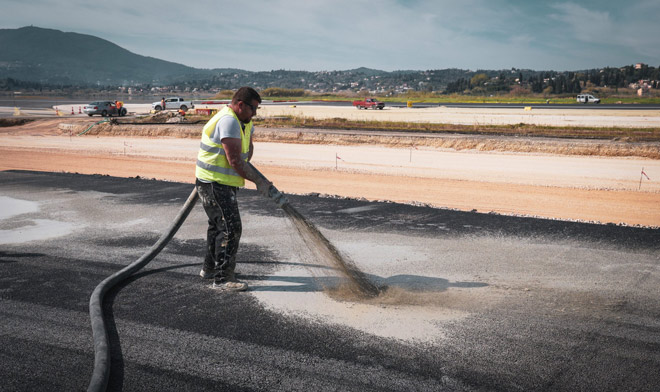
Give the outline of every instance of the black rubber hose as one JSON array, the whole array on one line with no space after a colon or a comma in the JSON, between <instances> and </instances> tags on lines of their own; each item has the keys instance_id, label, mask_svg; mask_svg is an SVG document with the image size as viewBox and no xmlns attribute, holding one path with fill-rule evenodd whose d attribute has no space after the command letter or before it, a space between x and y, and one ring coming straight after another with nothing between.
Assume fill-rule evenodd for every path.
<instances>
[{"instance_id":1,"label":"black rubber hose","mask_svg":"<svg viewBox=\"0 0 660 392\"><path fill-rule=\"evenodd\" d=\"M162 250L173 237L190 213L198 198L196 187L188 198L181 210L168 229L152 247L139 259L102 281L95 289L90 298L89 306L94 345L95 356L93 373L87 390L90 392L105 391L107 387L110 370L110 356L108 334L102 308L103 298L107 291L115 285L146 265Z\"/></svg>"}]
</instances>

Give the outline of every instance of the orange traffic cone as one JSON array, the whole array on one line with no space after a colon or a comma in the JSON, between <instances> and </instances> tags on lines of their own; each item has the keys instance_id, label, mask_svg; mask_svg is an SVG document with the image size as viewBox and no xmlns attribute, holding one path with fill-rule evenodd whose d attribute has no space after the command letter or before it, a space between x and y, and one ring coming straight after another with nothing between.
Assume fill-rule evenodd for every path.
<instances>
[{"instance_id":1,"label":"orange traffic cone","mask_svg":"<svg viewBox=\"0 0 660 392\"><path fill-rule=\"evenodd\" d=\"M81 106L79 106L79 110L78 114L82 114L81 110Z\"/></svg>"},{"instance_id":2,"label":"orange traffic cone","mask_svg":"<svg viewBox=\"0 0 660 392\"><path fill-rule=\"evenodd\" d=\"M74 107L72 107L71 110L71 115L72 115L76 114L74 112Z\"/></svg>"}]
</instances>

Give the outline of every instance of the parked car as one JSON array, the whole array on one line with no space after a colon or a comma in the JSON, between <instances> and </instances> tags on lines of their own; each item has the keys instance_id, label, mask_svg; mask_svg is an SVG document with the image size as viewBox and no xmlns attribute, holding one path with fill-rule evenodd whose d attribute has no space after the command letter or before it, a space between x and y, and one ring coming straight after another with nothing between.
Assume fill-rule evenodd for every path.
<instances>
[{"instance_id":1,"label":"parked car","mask_svg":"<svg viewBox=\"0 0 660 392\"><path fill-rule=\"evenodd\" d=\"M156 111L160 111L165 109L168 110L181 110L186 111L194 108L194 103L190 100L185 100L180 97L171 97L166 99L165 100L165 106L164 108L161 101L153 102L152 105L152 109Z\"/></svg>"},{"instance_id":2,"label":"parked car","mask_svg":"<svg viewBox=\"0 0 660 392\"><path fill-rule=\"evenodd\" d=\"M597 98L590 94L579 94L577 97L577 102L586 104L589 103L594 103L599 104L601 100Z\"/></svg>"},{"instance_id":3,"label":"parked car","mask_svg":"<svg viewBox=\"0 0 660 392\"><path fill-rule=\"evenodd\" d=\"M353 106L357 107L357 109L367 109L369 108L382 110L384 108L385 104L381 102L374 98L365 98L367 99L353 101Z\"/></svg>"},{"instance_id":4,"label":"parked car","mask_svg":"<svg viewBox=\"0 0 660 392\"><path fill-rule=\"evenodd\" d=\"M83 108L83 112L89 116L92 116L96 114L103 116L101 117L114 116L125 116L127 112L126 108L122 107L120 111L118 111L115 101L96 101L87 105Z\"/></svg>"}]
</instances>

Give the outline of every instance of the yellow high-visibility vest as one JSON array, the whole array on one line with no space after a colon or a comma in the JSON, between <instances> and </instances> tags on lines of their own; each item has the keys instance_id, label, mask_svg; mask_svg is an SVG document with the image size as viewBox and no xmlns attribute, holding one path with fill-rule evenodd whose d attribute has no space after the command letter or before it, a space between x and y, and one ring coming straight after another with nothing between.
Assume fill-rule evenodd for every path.
<instances>
[{"instance_id":1,"label":"yellow high-visibility vest","mask_svg":"<svg viewBox=\"0 0 660 392\"><path fill-rule=\"evenodd\" d=\"M201 180L216 182L221 184L238 187L242 187L245 183L244 178L239 175L231 166L228 161L222 144L215 143L209 138L213 133L217 123L224 116L232 116L240 125L240 121L232 109L228 105L210 119L203 129L196 167L196 177ZM251 120L241 132L241 141L242 145L241 154L241 159L248 160L251 134L253 125Z\"/></svg>"}]
</instances>

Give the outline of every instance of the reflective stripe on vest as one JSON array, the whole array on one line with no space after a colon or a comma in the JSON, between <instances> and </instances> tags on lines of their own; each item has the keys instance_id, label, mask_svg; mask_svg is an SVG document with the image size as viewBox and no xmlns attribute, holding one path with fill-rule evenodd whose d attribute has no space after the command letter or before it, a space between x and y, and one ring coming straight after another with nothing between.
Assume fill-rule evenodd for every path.
<instances>
[{"instance_id":1,"label":"reflective stripe on vest","mask_svg":"<svg viewBox=\"0 0 660 392\"><path fill-rule=\"evenodd\" d=\"M218 113L204 126L201 138L200 148L196 165L196 177L202 180L215 182L231 186L240 187L244 186L244 179L232 168L227 159L223 146L212 141L209 137L214 131L218 121L225 116L231 115L236 121L240 122L232 109L227 106ZM252 128L252 122L245 125L245 129L241 131L241 159L247 161L249 154L250 139Z\"/></svg>"},{"instance_id":2,"label":"reflective stripe on vest","mask_svg":"<svg viewBox=\"0 0 660 392\"><path fill-rule=\"evenodd\" d=\"M210 171L221 173L227 175L234 176L238 176L238 174L234 169L230 168L229 169L205 163L199 160L197 160L197 166L203 169Z\"/></svg>"},{"instance_id":3,"label":"reflective stripe on vest","mask_svg":"<svg viewBox=\"0 0 660 392\"><path fill-rule=\"evenodd\" d=\"M220 147L212 147L208 146L203 143L200 143L200 149L210 153L226 156L224 148ZM246 160L248 159L249 153L241 153L241 159Z\"/></svg>"}]
</instances>

